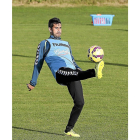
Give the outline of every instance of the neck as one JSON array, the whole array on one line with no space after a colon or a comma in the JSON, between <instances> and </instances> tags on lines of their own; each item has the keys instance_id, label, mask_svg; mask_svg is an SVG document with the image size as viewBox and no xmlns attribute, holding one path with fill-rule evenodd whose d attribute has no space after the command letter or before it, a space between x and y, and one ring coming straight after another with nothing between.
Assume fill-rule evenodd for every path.
<instances>
[{"instance_id":1,"label":"neck","mask_svg":"<svg viewBox=\"0 0 140 140\"><path fill-rule=\"evenodd\" d=\"M60 37L56 37L56 36L50 34L50 37L56 39L62 39Z\"/></svg>"}]
</instances>

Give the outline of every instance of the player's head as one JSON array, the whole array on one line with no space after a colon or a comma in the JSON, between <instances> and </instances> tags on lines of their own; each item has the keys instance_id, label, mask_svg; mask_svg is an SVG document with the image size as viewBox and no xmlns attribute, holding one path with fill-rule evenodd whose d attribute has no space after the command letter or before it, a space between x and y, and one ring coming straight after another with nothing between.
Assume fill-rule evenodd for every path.
<instances>
[{"instance_id":1,"label":"player's head","mask_svg":"<svg viewBox=\"0 0 140 140\"><path fill-rule=\"evenodd\" d=\"M50 19L48 23L48 27L51 28L53 27L53 24L59 24L60 23L61 25L61 22L59 18L53 17L55 18Z\"/></svg>"},{"instance_id":2,"label":"player's head","mask_svg":"<svg viewBox=\"0 0 140 140\"><path fill-rule=\"evenodd\" d=\"M58 37L57 38L61 36L61 31L62 33L61 28L61 22L59 18L53 18L49 20L48 25L50 34L54 36L54 37Z\"/></svg>"}]
</instances>

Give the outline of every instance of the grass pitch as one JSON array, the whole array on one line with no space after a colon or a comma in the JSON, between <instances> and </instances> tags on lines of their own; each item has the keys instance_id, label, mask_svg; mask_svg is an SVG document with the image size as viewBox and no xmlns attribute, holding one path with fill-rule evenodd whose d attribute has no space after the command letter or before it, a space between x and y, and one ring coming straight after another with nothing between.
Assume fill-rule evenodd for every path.
<instances>
[{"instance_id":1,"label":"grass pitch","mask_svg":"<svg viewBox=\"0 0 140 140\"><path fill-rule=\"evenodd\" d=\"M45 62L38 79L38 82L34 90L30 92L27 90L26 85L31 80L36 52L37 47L41 40L47 39L49 35L47 24L49 19L53 17L57 17L61 19L62 25L62 39L68 41L72 48L72 52L77 64L84 70L94 68L94 63L90 62L87 57L87 51L90 46L95 45L101 46L104 50L105 54L104 58L105 64L103 71L103 78L99 80L95 78L82 81L85 103L83 110L74 128L75 131L81 135L81 140L128 140L128 7L98 7L92 6L88 7L68 8L36 7L19 7L13 7L12 12L12 82L12 140L65 140L74 139L74 138L62 135L67 123L73 103L66 87L58 85L52 75ZM97 13L106 14L113 14L115 15L112 26L99 27L91 25L91 19L90 14L99 14Z\"/></svg>"}]
</instances>

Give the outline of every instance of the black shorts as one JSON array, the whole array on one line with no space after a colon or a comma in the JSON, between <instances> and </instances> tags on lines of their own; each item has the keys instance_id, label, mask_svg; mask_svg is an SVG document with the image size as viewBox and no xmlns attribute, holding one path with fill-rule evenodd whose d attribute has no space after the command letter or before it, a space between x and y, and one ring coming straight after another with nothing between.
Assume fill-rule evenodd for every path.
<instances>
[{"instance_id":1,"label":"black shorts","mask_svg":"<svg viewBox=\"0 0 140 140\"><path fill-rule=\"evenodd\" d=\"M70 68L62 67L56 72L56 79L57 83L61 84L66 85L70 82L75 81L84 80L90 78L95 77L95 70L93 69L89 69L85 71L81 71L78 69L74 70Z\"/></svg>"}]
</instances>

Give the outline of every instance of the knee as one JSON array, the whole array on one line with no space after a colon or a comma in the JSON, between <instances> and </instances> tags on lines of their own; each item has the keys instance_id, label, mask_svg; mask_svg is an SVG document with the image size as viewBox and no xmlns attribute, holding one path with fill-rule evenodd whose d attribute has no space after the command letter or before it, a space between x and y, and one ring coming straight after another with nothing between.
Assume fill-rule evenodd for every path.
<instances>
[{"instance_id":1,"label":"knee","mask_svg":"<svg viewBox=\"0 0 140 140\"><path fill-rule=\"evenodd\" d=\"M84 105L84 100L80 101L79 101L75 103L75 106L80 109L82 109Z\"/></svg>"}]
</instances>

